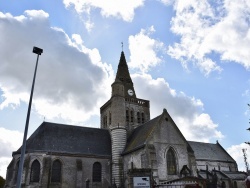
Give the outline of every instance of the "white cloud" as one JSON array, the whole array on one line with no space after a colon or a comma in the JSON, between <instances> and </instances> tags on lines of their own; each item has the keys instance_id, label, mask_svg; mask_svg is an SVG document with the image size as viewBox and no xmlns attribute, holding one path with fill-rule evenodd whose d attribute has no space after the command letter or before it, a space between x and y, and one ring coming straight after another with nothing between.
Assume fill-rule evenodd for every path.
<instances>
[{"instance_id":1,"label":"white cloud","mask_svg":"<svg viewBox=\"0 0 250 188\"><path fill-rule=\"evenodd\" d=\"M2 96L2 102L0 102L0 110L10 106L14 107L19 105L21 101L28 102L35 64L36 56L32 52L33 45L43 48L44 52L40 57L39 62L34 93L33 100L33 105L36 112L47 119L58 117L71 122L82 122L90 118L90 115L99 115L99 106L105 102L109 96L110 92L110 85L113 80L114 74L111 66L101 61L101 57L97 49L89 49L83 45L83 41L80 36L75 34L70 37L61 28L51 28L48 18L49 16L46 12L33 10L31 11L25 11L25 15L14 17L12 15L0 13L1 26L0 27L0 39L1 43L0 48L1 63L0 70L0 88L3 92Z\"/></svg>"},{"instance_id":2,"label":"white cloud","mask_svg":"<svg viewBox=\"0 0 250 188\"><path fill-rule=\"evenodd\" d=\"M91 21L91 11L94 9L100 9L102 17L114 17L120 19L122 19L127 22L131 22L134 18L135 10L136 9L144 5L144 0L126 0L128 1L120 0L111 0L107 1L93 0L86 0L82 1L76 0L63 0L64 5L68 8L72 5L78 14L79 13L84 21L86 27L88 31L90 31L94 25ZM83 13L85 15L82 17Z\"/></svg>"},{"instance_id":3,"label":"white cloud","mask_svg":"<svg viewBox=\"0 0 250 188\"><path fill-rule=\"evenodd\" d=\"M5 180L6 178L7 168L12 159L11 157L0 157L0 176L2 176Z\"/></svg>"},{"instance_id":4,"label":"white cloud","mask_svg":"<svg viewBox=\"0 0 250 188\"><path fill-rule=\"evenodd\" d=\"M6 129L2 127L0 127L0 155L5 157L10 156L7 154L10 154L13 150L17 150L20 145L20 143L22 143L23 134L22 133L17 131L13 131Z\"/></svg>"},{"instance_id":5,"label":"white cloud","mask_svg":"<svg viewBox=\"0 0 250 188\"><path fill-rule=\"evenodd\" d=\"M250 49L250 3L246 0L226 0L215 2L212 6L208 0L195 1L197 0L183 1L178 0L173 2L174 9L176 13L175 17L172 18L171 27L172 32L180 36L180 42L174 44L170 46L168 52L170 56L181 61L182 65L187 69L189 64L193 64L199 67L199 68L205 75L209 75L213 71L221 71L220 63L212 60L211 56L217 53L222 61L232 61L240 64L249 70L250 68L250 54L248 53Z\"/></svg>"},{"instance_id":6,"label":"white cloud","mask_svg":"<svg viewBox=\"0 0 250 188\"><path fill-rule=\"evenodd\" d=\"M159 1L166 5L168 5L172 4L174 0L157 0Z\"/></svg>"},{"instance_id":7,"label":"white cloud","mask_svg":"<svg viewBox=\"0 0 250 188\"><path fill-rule=\"evenodd\" d=\"M12 152L17 150L20 146L20 143L22 143L23 135L21 132L9 130L2 127L0 127L0 177L1 175L4 179L6 176L6 170L12 158L11 159L11 154Z\"/></svg>"},{"instance_id":8,"label":"white cloud","mask_svg":"<svg viewBox=\"0 0 250 188\"><path fill-rule=\"evenodd\" d=\"M152 26L146 30L145 29L141 29L140 33L139 33L134 36L129 36L129 42L130 58L130 62L128 63L129 67L138 69L142 72L147 72L151 67L155 67L156 66L161 62L163 61L156 52L164 51L164 44L156 39L150 38L150 35L155 32L154 27Z\"/></svg>"},{"instance_id":9,"label":"white cloud","mask_svg":"<svg viewBox=\"0 0 250 188\"><path fill-rule=\"evenodd\" d=\"M26 10L25 13L29 19L35 19L33 18L38 19L47 19L49 16L50 15L42 10Z\"/></svg>"},{"instance_id":10,"label":"white cloud","mask_svg":"<svg viewBox=\"0 0 250 188\"><path fill-rule=\"evenodd\" d=\"M247 144L243 143L242 143L238 145L232 145L229 149L228 147L227 151L233 158L237 163L238 165L238 170L241 171L246 171L245 163L244 160L243 153L242 149L247 149L246 152L248 158L247 160L248 164L250 164L249 157L250 157L249 152L250 154L250 148Z\"/></svg>"},{"instance_id":11,"label":"white cloud","mask_svg":"<svg viewBox=\"0 0 250 188\"><path fill-rule=\"evenodd\" d=\"M180 130L187 140L209 142L213 140L221 139L225 136L218 130L217 131L218 125L213 122L211 118L208 114L204 113L203 105L202 101L193 97L188 96L182 92L178 92L171 88L167 82L163 78L153 79L150 75L146 74L133 74L132 77L135 85L137 97L146 99L150 100L151 119L158 115L162 113L163 108L166 108L169 113L177 125Z\"/></svg>"}]
</instances>

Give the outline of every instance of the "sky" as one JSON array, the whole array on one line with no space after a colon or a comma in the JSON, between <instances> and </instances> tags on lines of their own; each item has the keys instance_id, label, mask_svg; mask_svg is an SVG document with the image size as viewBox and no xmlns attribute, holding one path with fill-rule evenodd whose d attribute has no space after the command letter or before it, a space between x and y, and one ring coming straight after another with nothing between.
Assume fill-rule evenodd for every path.
<instances>
[{"instance_id":1,"label":"sky","mask_svg":"<svg viewBox=\"0 0 250 188\"><path fill-rule=\"evenodd\" d=\"M161 114L165 107L187 140L214 143L219 142L236 161L240 170L245 172L245 167L242 149L247 149L248 163L250 163L250 146L244 143L250 140L249 124L250 110L247 105L250 101L250 0L244 0L191 0L185 1L175 0L64 0L60 1L40 0L31 1L27 0L0 0L0 176L5 178L7 167L11 160L12 152L17 150L21 146L25 124L32 81L36 59L36 54L32 53L33 45L43 49L39 60L30 119L28 137L32 134L43 121L90 127L100 127L100 108L111 96L111 85L114 80L122 49L124 51L134 85L137 97L143 99L150 100L151 118Z\"/></svg>"}]
</instances>

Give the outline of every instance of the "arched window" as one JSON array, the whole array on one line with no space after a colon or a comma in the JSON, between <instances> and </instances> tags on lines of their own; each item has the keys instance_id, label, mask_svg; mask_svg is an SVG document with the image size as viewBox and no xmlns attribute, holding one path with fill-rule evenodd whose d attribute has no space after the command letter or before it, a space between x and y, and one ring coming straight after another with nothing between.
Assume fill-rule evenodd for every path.
<instances>
[{"instance_id":1,"label":"arched window","mask_svg":"<svg viewBox=\"0 0 250 188\"><path fill-rule=\"evenodd\" d=\"M99 162L95 162L93 165L93 173L92 178L93 182L101 182L102 176L101 178L102 172L102 167L100 163Z\"/></svg>"},{"instance_id":2,"label":"arched window","mask_svg":"<svg viewBox=\"0 0 250 188\"><path fill-rule=\"evenodd\" d=\"M221 187L224 188L226 188L226 185L224 181L222 181Z\"/></svg>"},{"instance_id":3,"label":"arched window","mask_svg":"<svg viewBox=\"0 0 250 188\"><path fill-rule=\"evenodd\" d=\"M175 175L177 170L175 169L177 169L176 166L176 161L175 154L172 148L170 148L167 153L167 171L169 175Z\"/></svg>"},{"instance_id":4,"label":"arched window","mask_svg":"<svg viewBox=\"0 0 250 188\"><path fill-rule=\"evenodd\" d=\"M54 161L52 165L52 171L51 182L55 182L60 183L61 181L61 163L58 159Z\"/></svg>"},{"instance_id":5,"label":"arched window","mask_svg":"<svg viewBox=\"0 0 250 188\"><path fill-rule=\"evenodd\" d=\"M237 188L237 183L238 182L234 181L234 188Z\"/></svg>"},{"instance_id":6,"label":"arched window","mask_svg":"<svg viewBox=\"0 0 250 188\"><path fill-rule=\"evenodd\" d=\"M30 178L30 182L39 182L40 178L40 164L38 160L37 160L33 161L33 162L31 166Z\"/></svg>"}]
</instances>

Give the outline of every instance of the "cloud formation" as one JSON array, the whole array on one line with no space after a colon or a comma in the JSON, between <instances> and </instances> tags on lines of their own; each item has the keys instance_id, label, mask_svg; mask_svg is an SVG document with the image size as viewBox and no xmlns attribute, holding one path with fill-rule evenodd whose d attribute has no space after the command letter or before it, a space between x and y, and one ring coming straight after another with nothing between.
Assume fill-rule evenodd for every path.
<instances>
[{"instance_id":1,"label":"cloud formation","mask_svg":"<svg viewBox=\"0 0 250 188\"><path fill-rule=\"evenodd\" d=\"M99 115L99 107L109 96L110 92L110 88L113 72L112 68L108 64L101 62L101 58L97 49L89 49L83 45L80 35L74 35L70 38L61 28L51 28L48 18L49 14L43 11L29 10L23 15L16 17L9 14L0 13L0 20L1 24L0 31L0 39L1 43L0 50L1 61L0 72L0 88L3 92L2 96L3 100L0 104L0 109L11 106L19 105L21 101L28 102L35 64L36 56L32 52L33 45L43 48L44 52L40 57L34 94L33 103L35 109L37 113L49 119L57 117L68 121L81 122L88 119L92 115ZM101 87L103 92L99 92Z\"/></svg>"},{"instance_id":2,"label":"cloud formation","mask_svg":"<svg viewBox=\"0 0 250 188\"><path fill-rule=\"evenodd\" d=\"M190 64L198 67L205 75L209 75L212 71L222 71L220 64L220 62L213 61L212 56L218 55L223 63L228 61L238 63L245 67L248 70L250 70L250 54L248 53L250 50L250 4L248 0L226 0L213 2L213 6L208 0L197 1L193 0L189 1L165 1L163 3L168 4L172 2L176 15L172 18L171 25L171 31L180 37L180 42L177 42L169 46L168 53L171 57L180 61L187 70Z\"/></svg>"},{"instance_id":3,"label":"cloud formation","mask_svg":"<svg viewBox=\"0 0 250 188\"><path fill-rule=\"evenodd\" d=\"M4 177L5 179L7 167L11 160L11 154L12 152L17 150L20 146L20 143L22 143L23 134L17 131L14 131L8 130L2 127L0 127L0 176Z\"/></svg>"},{"instance_id":4,"label":"cloud formation","mask_svg":"<svg viewBox=\"0 0 250 188\"><path fill-rule=\"evenodd\" d=\"M242 149L247 149L246 152L248 154L250 150L250 148L247 144L243 143L242 143L238 145L233 145L227 149L227 152L232 156L234 160L236 160L238 165L239 171L246 171L245 164L244 160L243 153ZM249 154L248 157L248 161L246 162L249 162Z\"/></svg>"},{"instance_id":5,"label":"cloud formation","mask_svg":"<svg viewBox=\"0 0 250 188\"><path fill-rule=\"evenodd\" d=\"M143 98L151 101L151 118L152 118L162 113L163 108L167 109L181 131L188 140L208 142L212 140L221 139L225 136L221 132L217 130L218 125L213 122L209 114L205 113L204 110L202 101L188 96L183 92L179 92L169 86L169 84L162 78L153 79L147 72L153 67L159 65L163 60L161 56L161 52L164 53L164 45L161 41L151 38L151 34L155 32L153 25L147 29L141 29L140 33L129 37L130 62L128 64L130 68L139 70L140 74L134 74L132 75L136 90L138 96L143 96Z\"/></svg>"},{"instance_id":6,"label":"cloud formation","mask_svg":"<svg viewBox=\"0 0 250 188\"><path fill-rule=\"evenodd\" d=\"M91 11L95 9L99 9L103 17L114 17L120 19L121 19L127 22L131 22L133 20L135 13L135 9L136 9L144 5L144 0L126 0L128 1L120 0L101 1L99 0L86 0L82 1L76 0L63 0L63 2L66 8L69 8L71 5L75 9L77 13L81 15L84 14L83 18L86 29L89 31L94 27L94 23L91 22Z\"/></svg>"},{"instance_id":7,"label":"cloud formation","mask_svg":"<svg viewBox=\"0 0 250 188\"><path fill-rule=\"evenodd\" d=\"M136 69L141 71L142 72L148 72L149 69L156 66L164 60L159 56L160 53L164 51L164 45L161 41L151 38L150 35L156 31L152 25L150 28L146 29L141 29L141 30L138 34L129 36L129 41L130 58L130 62L128 63L131 68L136 68Z\"/></svg>"},{"instance_id":8,"label":"cloud formation","mask_svg":"<svg viewBox=\"0 0 250 188\"><path fill-rule=\"evenodd\" d=\"M211 142L213 140L221 139L225 136L221 132L217 130L218 125L213 122L211 118L208 114L204 112L204 107L202 101L193 97L188 97L185 93L176 91L176 90L171 88L167 82L162 78L153 79L150 75L146 74L133 74L132 77L135 85L137 96L150 100L151 118L153 118L161 114L164 107L168 111L171 116L180 130L187 140L207 142Z\"/></svg>"}]
</instances>

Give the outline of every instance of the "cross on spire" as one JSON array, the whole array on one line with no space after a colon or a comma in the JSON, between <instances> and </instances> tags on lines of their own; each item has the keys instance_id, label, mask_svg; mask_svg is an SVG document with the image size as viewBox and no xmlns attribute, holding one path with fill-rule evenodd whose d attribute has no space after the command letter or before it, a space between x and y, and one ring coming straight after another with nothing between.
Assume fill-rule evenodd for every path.
<instances>
[{"instance_id":1,"label":"cross on spire","mask_svg":"<svg viewBox=\"0 0 250 188\"><path fill-rule=\"evenodd\" d=\"M122 52L123 50L123 42L121 42L122 48Z\"/></svg>"}]
</instances>

